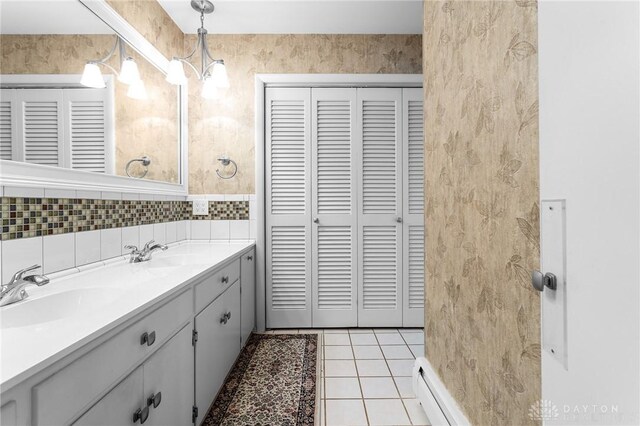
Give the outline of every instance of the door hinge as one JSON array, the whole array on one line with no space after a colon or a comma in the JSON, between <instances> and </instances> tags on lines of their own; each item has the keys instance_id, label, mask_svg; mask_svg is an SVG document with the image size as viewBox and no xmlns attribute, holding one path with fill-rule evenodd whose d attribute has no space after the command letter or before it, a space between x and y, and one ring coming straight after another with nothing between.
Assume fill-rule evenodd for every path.
<instances>
[{"instance_id":1,"label":"door hinge","mask_svg":"<svg viewBox=\"0 0 640 426\"><path fill-rule=\"evenodd\" d=\"M193 406L192 409L192 423L196 423L195 422L198 416L198 408L197 406Z\"/></svg>"},{"instance_id":2,"label":"door hinge","mask_svg":"<svg viewBox=\"0 0 640 426\"><path fill-rule=\"evenodd\" d=\"M192 332L192 346L195 346L198 340L198 332L194 329Z\"/></svg>"}]
</instances>

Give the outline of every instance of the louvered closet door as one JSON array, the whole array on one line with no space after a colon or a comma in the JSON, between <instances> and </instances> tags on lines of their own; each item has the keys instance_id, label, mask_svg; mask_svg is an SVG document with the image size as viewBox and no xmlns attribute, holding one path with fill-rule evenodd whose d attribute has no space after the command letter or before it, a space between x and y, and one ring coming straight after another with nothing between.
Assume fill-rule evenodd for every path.
<instances>
[{"instance_id":1,"label":"louvered closet door","mask_svg":"<svg viewBox=\"0 0 640 426\"><path fill-rule=\"evenodd\" d=\"M64 104L65 130L68 146L65 150L65 161L72 169L101 173L113 173L114 169L113 134L111 127L109 108L111 107L107 89L70 89L64 91L63 98Z\"/></svg>"},{"instance_id":2,"label":"louvered closet door","mask_svg":"<svg viewBox=\"0 0 640 426\"><path fill-rule=\"evenodd\" d=\"M421 88L403 89L403 176L404 180L403 219L403 286L404 292L403 327L424 327L424 265L425 261L424 246L425 242L424 213L424 179L423 92Z\"/></svg>"},{"instance_id":3,"label":"louvered closet door","mask_svg":"<svg viewBox=\"0 0 640 426\"><path fill-rule=\"evenodd\" d=\"M359 216L358 220L359 234L359 309L358 324L362 327L396 327L402 325L403 292L402 287L402 170L402 89L358 89L358 121L362 137L359 159L361 168L361 181L359 187Z\"/></svg>"},{"instance_id":4,"label":"louvered closet door","mask_svg":"<svg viewBox=\"0 0 640 426\"><path fill-rule=\"evenodd\" d=\"M63 101L62 90L47 90L29 89L17 91L17 103L20 110L17 116L17 141L23 141L18 151L16 160L32 163L54 166L65 167L63 149Z\"/></svg>"},{"instance_id":5,"label":"louvered closet door","mask_svg":"<svg viewBox=\"0 0 640 426\"><path fill-rule=\"evenodd\" d=\"M313 327L357 327L357 199L356 195L357 181L357 165L354 144L360 142L356 124L356 88L320 88L312 90L312 206L313 226L312 253Z\"/></svg>"},{"instance_id":6,"label":"louvered closet door","mask_svg":"<svg viewBox=\"0 0 640 426\"><path fill-rule=\"evenodd\" d=\"M287 328L312 327L311 271L311 148L311 89L267 88L265 93L266 111L265 119L266 147L266 178L267 302L267 328Z\"/></svg>"},{"instance_id":7,"label":"louvered closet door","mask_svg":"<svg viewBox=\"0 0 640 426\"><path fill-rule=\"evenodd\" d=\"M16 119L16 89L0 89L0 160L10 160L18 158L12 151L18 147L14 142L17 136Z\"/></svg>"}]
</instances>

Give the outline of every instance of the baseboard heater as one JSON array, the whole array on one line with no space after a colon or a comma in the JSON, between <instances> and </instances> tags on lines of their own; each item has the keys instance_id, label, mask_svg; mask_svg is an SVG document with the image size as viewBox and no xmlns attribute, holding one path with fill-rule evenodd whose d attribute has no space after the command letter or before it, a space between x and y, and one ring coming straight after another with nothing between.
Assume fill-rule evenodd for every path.
<instances>
[{"instance_id":1,"label":"baseboard heater","mask_svg":"<svg viewBox=\"0 0 640 426\"><path fill-rule=\"evenodd\" d=\"M470 424L429 363L425 357L416 358L412 377L414 393L422 406L432 426L465 426Z\"/></svg>"}]
</instances>

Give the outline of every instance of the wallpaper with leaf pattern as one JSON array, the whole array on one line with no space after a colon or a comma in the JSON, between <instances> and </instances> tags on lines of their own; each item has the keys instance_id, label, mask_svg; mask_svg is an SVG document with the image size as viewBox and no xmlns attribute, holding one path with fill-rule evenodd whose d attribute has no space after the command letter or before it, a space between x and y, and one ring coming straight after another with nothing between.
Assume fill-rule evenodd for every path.
<instances>
[{"instance_id":1,"label":"wallpaper with leaf pattern","mask_svg":"<svg viewBox=\"0 0 640 426\"><path fill-rule=\"evenodd\" d=\"M424 1L423 61L425 90L426 266L426 351L428 359L472 423L480 425L520 425L537 423L528 416L530 405L540 398L540 367L539 295L531 289L529 274L539 263L537 43L537 2L524 0L506 1Z\"/></svg>"}]
</instances>

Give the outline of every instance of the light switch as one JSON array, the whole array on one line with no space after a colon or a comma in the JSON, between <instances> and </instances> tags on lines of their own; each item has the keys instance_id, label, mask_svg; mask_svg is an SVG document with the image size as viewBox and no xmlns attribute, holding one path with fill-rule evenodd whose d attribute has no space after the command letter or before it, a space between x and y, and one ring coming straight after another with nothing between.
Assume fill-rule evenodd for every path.
<instances>
[{"instance_id":1,"label":"light switch","mask_svg":"<svg viewBox=\"0 0 640 426\"><path fill-rule=\"evenodd\" d=\"M196 199L192 201L192 211L193 215L208 215L209 213L209 205L208 200L204 199Z\"/></svg>"}]
</instances>

